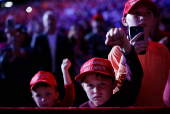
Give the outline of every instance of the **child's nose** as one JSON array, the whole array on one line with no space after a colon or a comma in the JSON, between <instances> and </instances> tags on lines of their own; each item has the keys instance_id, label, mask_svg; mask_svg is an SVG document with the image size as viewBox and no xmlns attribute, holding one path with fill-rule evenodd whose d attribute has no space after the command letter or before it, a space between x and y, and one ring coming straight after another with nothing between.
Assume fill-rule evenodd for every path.
<instances>
[{"instance_id":1,"label":"child's nose","mask_svg":"<svg viewBox=\"0 0 170 114\"><path fill-rule=\"evenodd\" d=\"M41 101L43 102L47 99L45 97L42 97Z\"/></svg>"},{"instance_id":2,"label":"child's nose","mask_svg":"<svg viewBox=\"0 0 170 114\"><path fill-rule=\"evenodd\" d=\"M146 18L146 16L144 15L142 15L140 16L139 17L140 20L145 20Z\"/></svg>"},{"instance_id":3,"label":"child's nose","mask_svg":"<svg viewBox=\"0 0 170 114\"><path fill-rule=\"evenodd\" d=\"M93 93L99 93L100 91L99 87L95 87L93 91L95 92Z\"/></svg>"}]
</instances>

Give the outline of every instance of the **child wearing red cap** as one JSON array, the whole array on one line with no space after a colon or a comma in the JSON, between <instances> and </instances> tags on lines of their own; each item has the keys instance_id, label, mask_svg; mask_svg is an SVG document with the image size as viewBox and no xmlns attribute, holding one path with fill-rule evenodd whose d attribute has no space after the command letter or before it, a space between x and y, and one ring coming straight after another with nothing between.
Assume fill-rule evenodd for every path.
<instances>
[{"instance_id":1,"label":"child wearing red cap","mask_svg":"<svg viewBox=\"0 0 170 114\"><path fill-rule=\"evenodd\" d=\"M121 87L117 92L113 94L113 91L117 85L117 81L122 81L120 80L116 80L115 74L111 62L107 59L94 57L83 64L80 70L80 74L75 77L75 80L81 82L83 88L87 95L89 99L90 100L80 105L79 107L118 107L131 106L133 105L135 101L141 86L141 84L143 73L142 67L140 63L136 53L133 46L128 42L127 43L128 38L116 38L114 43L115 45L119 45L121 51L124 56L122 56L121 62L125 64L127 71L126 75L125 73L119 74L123 77L125 77L125 79L122 86Z\"/></svg>"},{"instance_id":2,"label":"child wearing red cap","mask_svg":"<svg viewBox=\"0 0 170 114\"><path fill-rule=\"evenodd\" d=\"M62 64L61 67L63 74L64 81L65 87L65 96L63 100L62 101L58 100L59 94L57 90L57 85L56 80L53 74L49 72L44 71L40 71L33 76L30 82L30 87L32 95L32 97L38 107L69 107L73 105L75 99L75 95L74 84L73 84L69 74L68 71L71 65L71 63L68 59L64 59Z\"/></svg>"},{"instance_id":3,"label":"child wearing red cap","mask_svg":"<svg viewBox=\"0 0 170 114\"><path fill-rule=\"evenodd\" d=\"M149 41L149 31L154 28L152 28L154 24L155 19L154 16L156 16L158 11L158 9L155 3L151 0L128 0L125 4L122 20L123 25L127 27L136 26L141 26L144 28L144 32L142 32L136 35L130 42L135 48L136 53L138 54L142 51L146 50L146 54L142 55L138 55L138 57L142 66L144 74L142 81L142 86L136 101L134 105L137 106L165 106L164 102L163 101L163 92L170 68L169 51L165 46L159 43L155 42ZM118 75L121 73L121 69L124 69L122 63L121 65L120 60L122 55L120 51L118 46L114 46L114 44L113 45L114 41L113 39L127 37L127 36L122 28L114 28L107 32L105 44L109 45L115 47L113 47L108 56L108 58L111 62L115 70L116 75ZM145 40L143 41L137 41L139 37L143 35L144 33Z\"/></svg>"}]
</instances>

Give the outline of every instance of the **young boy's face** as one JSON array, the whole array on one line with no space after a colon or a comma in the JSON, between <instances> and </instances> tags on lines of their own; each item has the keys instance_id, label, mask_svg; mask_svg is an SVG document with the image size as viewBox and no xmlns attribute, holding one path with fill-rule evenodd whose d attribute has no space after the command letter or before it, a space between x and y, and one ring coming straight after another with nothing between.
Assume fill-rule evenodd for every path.
<instances>
[{"instance_id":1,"label":"young boy's face","mask_svg":"<svg viewBox=\"0 0 170 114\"><path fill-rule=\"evenodd\" d=\"M91 74L87 75L83 83L82 84L83 87L89 99L92 103L95 106L99 106L105 103L109 100L113 93L114 85L112 79L104 77L105 76L101 77L100 74L97 78L96 75L96 73Z\"/></svg>"},{"instance_id":2,"label":"young boy's face","mask_svg":"<svg viewBox=\"0 0 170 114\"><path fill-rule=\"evenodd\" d=\"M125 26L130 26L128 27L135 26L143 26L144 30L145 38L147 39L149 34L150 28L151 30L154 24L154 13L146 6L141 5L143 6L136 5L138 6L134 6L134 8L130 10L130 12L126 15L127 16L123 18L122 21Z\"/></svg>"},{"instance_id":3,"label":"young boy's face","mask_svg":"<svg viewBox=\"0 0 170 114\"><path fill-rule=\"evenodd\" d=\"M32 96L32 97L39 108L40 107L54 107L55 102L58 98L58 92L56 92L55 88L52 86L45 86L47 87L43 86L38 86L33 90L31 90Z\"/></svg>"}]
</instances>

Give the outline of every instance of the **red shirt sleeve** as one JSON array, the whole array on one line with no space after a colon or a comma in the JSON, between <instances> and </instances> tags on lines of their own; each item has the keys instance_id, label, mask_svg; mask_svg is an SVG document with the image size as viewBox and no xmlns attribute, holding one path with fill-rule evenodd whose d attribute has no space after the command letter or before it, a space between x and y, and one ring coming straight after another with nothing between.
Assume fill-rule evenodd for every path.
<instances>
[{"instance_id":1,"label":"red shirt sleeve","mask_svg":"<svg viewBox=\"0 0 170 114\"><path fill-rule=\"evenodd\" d=\"M75 98L75 94L74 83L73 83L69 85L64 85L65 89L65 96L61 102L60 103L60 107L69 107L73 106L73 105Z\"/></svg>"}]
</instances>

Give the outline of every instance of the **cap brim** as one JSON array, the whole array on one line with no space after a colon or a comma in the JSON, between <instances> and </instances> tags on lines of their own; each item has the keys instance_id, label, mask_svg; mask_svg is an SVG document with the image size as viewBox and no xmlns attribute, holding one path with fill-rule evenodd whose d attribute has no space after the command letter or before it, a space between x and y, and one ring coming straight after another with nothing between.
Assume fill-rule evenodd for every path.
<instances>
[{"instance_id":1,"label":"cap brim","mask_svg":"<svg viewBox=\"0 0 170 114\"><path fill-rule=\"evenodd\" d=\"M99 73L110 76L114 78L115 76L109 73L107 73L100 71L89 71L82 73L76 76L75 79L77 81L83 82L81 81L83 77L89 74L94 73Z\"/></svg>"},{"instance_id":2,"label":"cap brim","mask_svg":"<svg viewBox=\"0 0 170 114\"><path fill-rule=\"evenodd\" d=\"M31 91L35 85L40 82L44 82L52 86L54 85L45 80L39 80L35 82L36 83L31 84L31 89L30 87Z\"/></svg>"}]
</instances>

